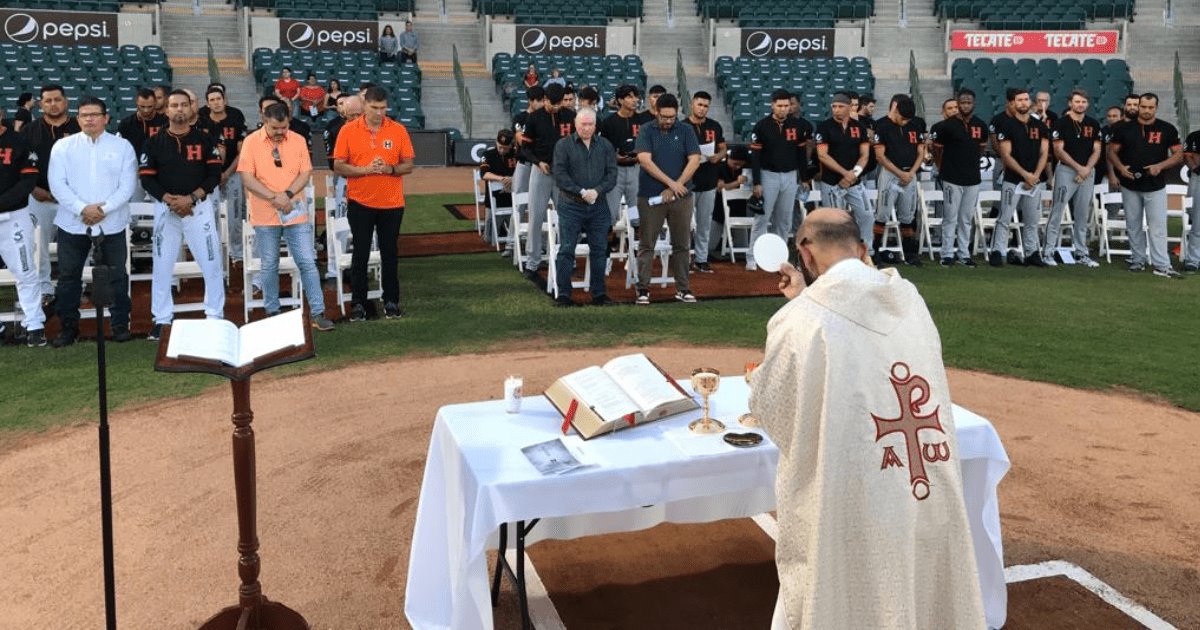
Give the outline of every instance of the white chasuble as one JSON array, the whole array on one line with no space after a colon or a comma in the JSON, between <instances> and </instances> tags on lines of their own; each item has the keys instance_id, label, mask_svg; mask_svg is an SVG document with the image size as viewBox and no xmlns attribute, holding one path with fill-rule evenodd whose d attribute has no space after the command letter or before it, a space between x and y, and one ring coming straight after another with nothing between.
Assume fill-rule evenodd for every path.
<instances>
[{"instance_id":1,"label":"white chasuble","mask_svg":"<svg viewBox=\"0 0 1200 630\"><path fill-rule=\"evenodd\" d=\"M965 630L986 627L963 494L951 402L938 332L916 288L892 270L877 271L854 259L841 260L770 319L764 360L751 379L751 408L781 452L776 483L778 534L776 558L781 586L780 599L790 630L866 629Z\"/></svg>"}]
</instances>

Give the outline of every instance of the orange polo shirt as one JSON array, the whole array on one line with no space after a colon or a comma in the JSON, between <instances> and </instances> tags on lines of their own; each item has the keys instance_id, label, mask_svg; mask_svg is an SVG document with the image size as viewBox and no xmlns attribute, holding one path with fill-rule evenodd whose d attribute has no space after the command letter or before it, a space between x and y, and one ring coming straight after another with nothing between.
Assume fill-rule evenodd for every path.
<instances>
[{"instance_id":1,"label":"orange polo shirt","mask_svg":"<svg viewBox=\"0 0 1200 630\"><path fill-rule=\"evenodd\" d=\"M240 157L237 172L250 174L272 191L282 191L294 182L301 172L313 170L305 138L289 130L278 148L281 167L276 167L273 152L276 146L263 127L245 137ZM274 226L281 225L279 213L269 201L251 193L246 189L251 224L257 226ZM308 220L305 215L287 223L294 226ZM303 199L303 190L297 192L296 198Z\"/></svg>"},{"instance_id":2,"label":"orange polo shirt","mask_svg":"<svg viewBox=\"0 0 1200 630\"><path fill-rule=\"evenodd\" d=\"M380 128L373 132L366 124L367 117L363 116L343 126L339 132L333 158L355 166L368 166L378 157L387 165L397 165L402 160L416 157L410 137L404 125L385 116ZM383 174L374 174L347 178L347 197L358 204L376 209L394 209L404 207L403 177Z\"/></svg>"}]
</instances>

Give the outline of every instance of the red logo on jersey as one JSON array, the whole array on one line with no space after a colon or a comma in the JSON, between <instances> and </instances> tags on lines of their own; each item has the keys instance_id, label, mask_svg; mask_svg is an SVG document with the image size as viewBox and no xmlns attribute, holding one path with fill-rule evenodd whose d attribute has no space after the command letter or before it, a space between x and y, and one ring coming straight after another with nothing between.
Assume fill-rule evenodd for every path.
<instances>
[{"instance_id":1,"label":"red logo on jersey","mask_svg":"<svg viewBox=\"0 0 1200 630\"><path fill-rule=\"evenodd\" d=\"M234 139L235 135L235 129L231 127L223 128L223 137L228 140Z\"/></svg>"},{"instance_id":2,"label":"red logo on jersey","mask_svg":"<svg viewBox=\"0 0 1200 630\"><path fill-rule=\"evenodd\" d=\"M12 148L5 148L0 150L0 164L7 165L11 165L12 155Z\"/></svg>"},{"instance_id":3,"label":"red logo on jersey","mask_svg":"<svg viewBox=\"0 0 1200 630\"><path fill-rule=\"evenodd\" d=\"M860 128L856 126L852 126L849 130L850 132L850 136L855 139L859 139L861 136L860 132Z\"/></svg>"},{"instance_id":4,"label":"red logo on jersey","mask_svg":"<svg viewBox=\"0 0 1200 630\"><path fill-rule=\"evenodd\" d=\"M186 161L200 161L203 155L202 146L197 144L190 144L186 146Z\"/></svg>"},{"instance_id":5,"label":"red logo on jersey","mask_svg":"<svg viewBox=\"0 0 1200 630\"><path fill-rule=\"evenodd\" d=\"M161 132L162 127L149 127L149 137L154 137L160 130Z\"/></svg>"},{"instance_id":6,"label":"red logo on jersey","mask_svg":"<svg viewBox=\"0 0 1200 630\"><path fill-rule=\"evenodd\" d=\"M970 128L971 134L971 138L977 140L982 139L982 128L977 126L973 126Z\"/></svg>"},{"instance_id":7,"label":"red logo on jersey","mask_svg":"<svg viewBox=\"0 0 1200 630\"><path fill-rule=\"evenodd\" d=\"M785 137L787 141L792 142L796 141L798 137L797 130L793 128L785 129Z\"/></svg>"},{"instance_id":8,"label":"red logo on jersey","mask_svg":"<svg viewBox=\"0 0 1200 630\"><path fill-rule=\"evenodd\" d=\"M910 144L918 144L918 136L917 132L913 131L909 131L908 134Z\"/></svg>"},{"instance_id":9,"label":"red logo on jersey","mask_svg":"<svg viewBox=\"0 0 1200 630\"><path fill-rule=\"evenodd\" d=\"M638 133L640 128L640 125L634 124L631 127L632 133L634 138L638 137Z\"/></svg>"},{"instance_id":10,"label":"red logo on jersey","mask_svg":"<svg viewBox=\"0 0 1200 630\"><path fill-rule=\"evenodd\" d=\"M705 131L705 143L711 143L715 142L715 131L710 129Z\"/></svg>"},{"instance_id":11,"label":"red logo on jersey","mask_svg":"<svg viewBox=\"0 0 1200 630\"><path fill-rule=\"evenodd\" d=\"M1149 144L1161 144L1162 136L1162 132L1151 132L1147 134L1146 139Z\"/></svg>"},{"instance_id":12,"label":"red logo on jersey","mask_svg":"<svg viewBox=\"0 0 1200 630\"><path fill-rule=\"evenodd\" d=\"M560 136L564 137L569 135L572 131L572 123L560 123L559 126L560 132Z\"/></svg>"},{"instance_id":13,"label":"red logo on jersey","mask_svg":"<svg viewBox=\"0 0 1200 630\"><path fill-rule=\"evenodd\" d=\"M1040 139L1040 130L1035 127L1028 128L1029 139L1037 140Z\"/></svg>"},{"instance_id":14,"label":"red logo on jersey","mask_svg":"<svg viewBox=\"0 0 1200 630\"><path fill-rule=\"evenodd\" d=\"M1094 134L1093 128L1089 127L1083 127L1083 137L1088 138L1092 137Z\"/></svg>"}]
</instances>

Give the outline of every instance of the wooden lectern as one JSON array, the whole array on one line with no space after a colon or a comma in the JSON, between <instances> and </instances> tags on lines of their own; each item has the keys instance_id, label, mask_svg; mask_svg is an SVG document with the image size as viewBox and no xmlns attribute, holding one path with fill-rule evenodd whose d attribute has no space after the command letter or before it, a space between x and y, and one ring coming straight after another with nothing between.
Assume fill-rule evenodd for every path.
<instances>
[{"instance_id":1,"label":"wooden lectern","mask_svg":"<svg viewBox=\"0 0 1200 630\"><path fill-rule=\"evenodd\" d=\"M167 354L172 326L164 327L155 364L155 371L208 373L225 377L231 381L233 402L233 457L239 536L238 543L239 604L222 610L203 623L200 630L309 630L309 624L300 614L280 603L266 600L258 579L260 570L259 545L256 528L256 469L254 432L251 427L253 415L250 405L250 378L254 373L281 365L306 360L315 356L310 322L306 314L303 320L305 344L288 348L260 357L252 363L238 368L213 360L189 357L168 358Z\"/></svg>"}]
</instances>

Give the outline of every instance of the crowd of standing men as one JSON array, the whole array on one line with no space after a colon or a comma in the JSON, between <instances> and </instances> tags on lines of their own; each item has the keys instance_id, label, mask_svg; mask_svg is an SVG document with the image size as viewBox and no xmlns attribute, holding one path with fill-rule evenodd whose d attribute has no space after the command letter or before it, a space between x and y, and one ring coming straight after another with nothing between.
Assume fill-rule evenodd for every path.
<instances>
[{"instance_id":1,"label":"crowd of standing men","mask_svg":"<svg viewBox=\"0 0 1200 630\"><path fill-rule=\"evenodd\" d=\"M254 291L261 292L267 316L279 313L279 244L284 240L298 269L313 328L326 332L335 326L325 315L321 275L317 268L312 209L305 193L312 173L310 128L292 115L292 106L276 94L260 98L258 129L249 131L244 113L227 104L224 85L214 84L207 88L203 106L192 91L161 86L137 91L136 112L119 122L117 134L106 132L110 117L104 100L82 97L73 117L62 86L43 85L38 96L42 117L21 122L19 130L6 124L0 109L0 257L16 279L18 301L23 317L20 332L29 347L46 346L45 313L48 309L61 319L54 347L71 346L78 338L83 276L87 262L108 267L112 340L130 341L130 299L127 261L132 202L149 201L153 206L151 306L154 322L149 339L158 339L175 314L172 287L181 244L185 242L205 281L204 312L209 319L225 317L224 255L235 265L243 263L242 224L247 218L254 231L254 255L261 259L261 269L253 279ZM387 92L368 83L355 95L338 95L337 114L326 131L326 142L338 181L338 214L349 218L353 247L351 270L353 293L350 321L361 321L375 310L367 299L366 274L373 239L377 236L381 253L384 315L401 317L396 245L404 208L402 177L412 171L414 154L406 128L387 117ZM225 201L230 242L222 244L218 213L220 201ZM52 276L51 243L57 244L57 272ZM331 259L330 273L340 273Z\"/></svg>"},{"instance_id":2,"label":"crowd of standing men","mask_svg":"<svg viewBox=\"0 0 1200 630\"><path fill-rule=\"evenodd\" d=\"M874 120L874 98L847 92L833 95L829 118L814 126L799 115L796 96L782 89L771 95L771 113L754 124L748 150L729 150L721 125L707 117L712 96L702 91L693 95L689 114L680 120L678 100L658 85L650 88L647 110L639 111L641 95L634 85L619 86L605 118L588 106L575 110L572 87L550 84L527 88L528 108L513 119L513 130L502 130L481 163L482 179L502 183L506 191L529 192L523 273L532 280L543 260L543 228L551 198L559 213L559 251L547 253L556 258L558 306L572 306L570 278L581 233L587 233L593 270L605 269L609 232L621 217L622 204L638 209L637 304L648 304L650 272L656 244L665 222L671 236L670 270L679 302L696 302L688 281L689 271L708 273L721 217L712 215L723 191L752 185L750 243L769 232L790 240L810 191L819 192L819 205L844 209L852 215L875 264L920 264L918 234L919 178L932 161L936 184L943 192L940 265L976 267L971 237L981 185L981 159L990 153L998 158L993 180L1001 195L985 260L992 266L1056 267L1061 259L1058 247L1065 212L1070 208L1072 262L1091 268L1099 266L1087 249L1095 185L1107 179L1109 190L1121 192L1131 250L1129 269L1172 279L1183 275L1171 266L1167 250L1166 172L1186 162L1191 170L1189 197L1200 195L1200 131L1190 135L1185 146L1174 126L1157 118L1157 96L1151 93L1127 96L1123 107L1110 107L1104 126L1086 114L1090 97L1084 90L1072 90L1061 115L1055 113L1049 94L1014 87L1007 91L1005 109L986 123L974 114L975 94L966 88L942 104L942 119L928 128L909 95L894 95L884 116ZM1195 273L1200 263L1200 210L1193 204L1183 273ZM592 304L610 305L601 274L591 273ZM892 220L899 224L900 253L883 248L887 226ZM1020 251L1009 250L1010 227L1020 221ZM1043 219L1043 191L1051 190L1048 220ZM758 269L750 248L745 268Z\"/></svg>"}]
</instances>

